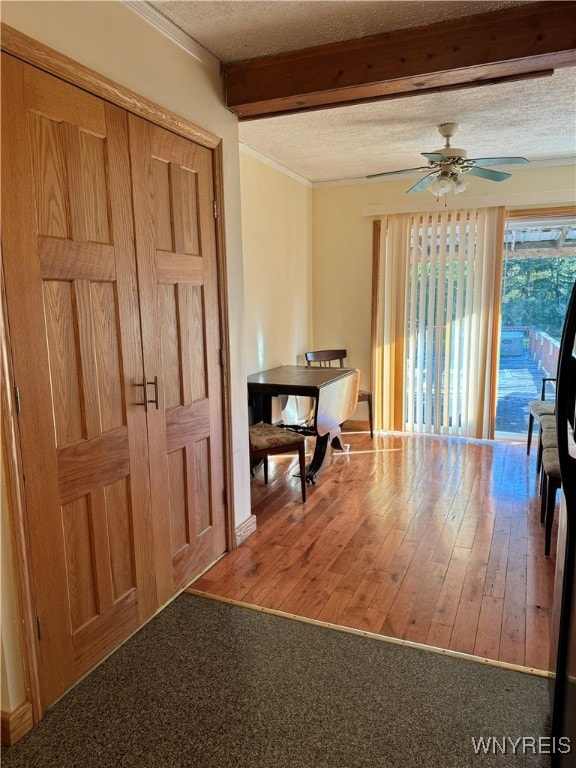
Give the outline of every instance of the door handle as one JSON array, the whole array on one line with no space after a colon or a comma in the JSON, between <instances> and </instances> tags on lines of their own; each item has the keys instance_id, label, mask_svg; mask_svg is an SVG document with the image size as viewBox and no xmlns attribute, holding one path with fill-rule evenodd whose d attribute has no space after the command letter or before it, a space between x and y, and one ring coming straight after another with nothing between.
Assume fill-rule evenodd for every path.
<instances>
[{"instance_id":1,"label":"door handle","mask_svg":"<svg viewBox=\"0 0 576 768\"><path fill-rule=\"evenodd\" d=\"M143 388L143 393L144 401L141 403L137 403L137 405L142 405L146 413L148 410L148 404L153 403L156 405L156 409L159 409L159 393L158 378L156 375L152 381L147 381L145 376L141 383L136 383L135 386ZM148 385L154 385L154 398L149 401L147 390Z\"/></svg>"},{"instance_id":2,"label":"door handle","mask_svg":"<svg viewBox=\"0 0 576 768\"><path fill-rule=\"evenodd\" d=\"M153 384L154 388L154 399L146 401L149 403L155 403L157 411L159 408L159 395L158 376L155 376L152 382L147 382L147 384ZM147 390L146 393L147 395Z\"/></svg>"}]
</instances>

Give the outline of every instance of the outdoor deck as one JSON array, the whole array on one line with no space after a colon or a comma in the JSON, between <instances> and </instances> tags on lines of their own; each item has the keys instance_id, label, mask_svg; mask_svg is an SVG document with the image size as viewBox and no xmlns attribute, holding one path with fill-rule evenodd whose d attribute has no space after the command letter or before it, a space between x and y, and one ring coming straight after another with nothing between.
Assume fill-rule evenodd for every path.
<instances>
[{"instance_id":1,"label":"outdoor deck","mask_svg":"<svg viewBox=\"0 0 576 768\"><path fill-rule=\"evenodd\" d=\"M529 401L540 398L542 377L548 375L545 371L539 369L538 362L533 359L529 351L525 351L520 355L502 355L500 359L498 395L498 404L496 418L496 433L507 433L527 435L529 411L528 406ZM547 396L552 397L552 392L549 386Z\"/></svg>"}]
</instances>

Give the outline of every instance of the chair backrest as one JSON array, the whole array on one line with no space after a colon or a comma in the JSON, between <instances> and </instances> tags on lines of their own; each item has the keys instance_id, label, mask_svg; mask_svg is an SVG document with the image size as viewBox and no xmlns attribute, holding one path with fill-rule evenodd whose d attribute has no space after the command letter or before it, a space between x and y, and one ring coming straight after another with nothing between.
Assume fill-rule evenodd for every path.
<instances>
[{"instance_id":1,"label":"chair backrest","mask_svg":"<svg viewBox=\"0 0 576 768\"><path fill-rule=\"evenodd\" d=\"M344 367L344 360L347 355L346 349L334 349L330 350L319 350L306 352L305 355L307 366L310 366L316 364L322 367L332 367L332 363L338 362L340 367Z\"/></svg>"},{"instance_id":2,"label":"chair backrest","mask_svg":"<svg viewBox=\"0 0 576 768\"><path fill-rule=\"evenodd\" d=\"M576 446L576 283L575 281L565 319L560 349L558 368L558 381L556 401L557 436L563 487L568 508L573 509L568 503L570 497L571 504L576 504L576 459L573 446Z\"/></svg>"}]
</instances>

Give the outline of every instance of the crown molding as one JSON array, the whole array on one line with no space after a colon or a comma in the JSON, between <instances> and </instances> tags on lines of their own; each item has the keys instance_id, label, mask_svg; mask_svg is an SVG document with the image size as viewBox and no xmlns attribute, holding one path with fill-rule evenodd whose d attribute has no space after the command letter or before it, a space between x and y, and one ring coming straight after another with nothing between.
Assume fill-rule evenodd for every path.
<instances>
[{"instance_id":1,"label":"crown molding","mask_svg":"<svg viewBox=\"0 0 576 768\"><path fill-rule=\"evenodd\" d=\"M190 54L198 61L213 72L220 73L221 67L220 60L154 8L143 0L122 0L124 4L158 30Z\"/></svg>"},{"instance_id":2,"label":"crown molding","mask_svg":"<svg viewBox=\"0 0 576 768\"><path fill-rule=\"evenodd\" d=\"M241 152L256 159L264 164L269 166L289 177L306 187L311 188L315 186L312 182L287 168L258 151L247 145L239 141L239 147Z\"/></svg>"}]
</instances>

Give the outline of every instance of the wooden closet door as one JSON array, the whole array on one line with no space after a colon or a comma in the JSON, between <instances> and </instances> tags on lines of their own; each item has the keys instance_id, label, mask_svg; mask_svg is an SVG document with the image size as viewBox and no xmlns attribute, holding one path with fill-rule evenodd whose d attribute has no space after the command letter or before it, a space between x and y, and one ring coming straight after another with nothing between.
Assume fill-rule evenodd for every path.
<instances>
[{"instance_id":1,"label":"wooden closet door","mask_svg":"<svg viewBox=\"0 0 576 768\"><path fill-rule=\"evenodd\" d=\"M217 280L212 151L136 117L130 116L129 127L136 241L146 377L150 383L157 377L158 404L149 403L148 418L155 540L162 555L158 560L158 593L162 601L184 586L226 550L223 463L222 377ZM154 399L155 386L148 384L148 398Z\"/></svg>"},{"instance_id":2,"label":"wooden closet door","mask_svg":"<svg viewBox=\"0 0 576 768\"><path fill-rule=\"evenodd\" d=\"M48 705L150 615L157 605L153 569L154 553L151 529L146 414L141 404L143 371L133 230L126 113L59 80L4 55L2 61L3 256L15 378L21 401L19 420L33 591L38 617L38 644L44 705Z\"/></svg>"}]
</instances>

